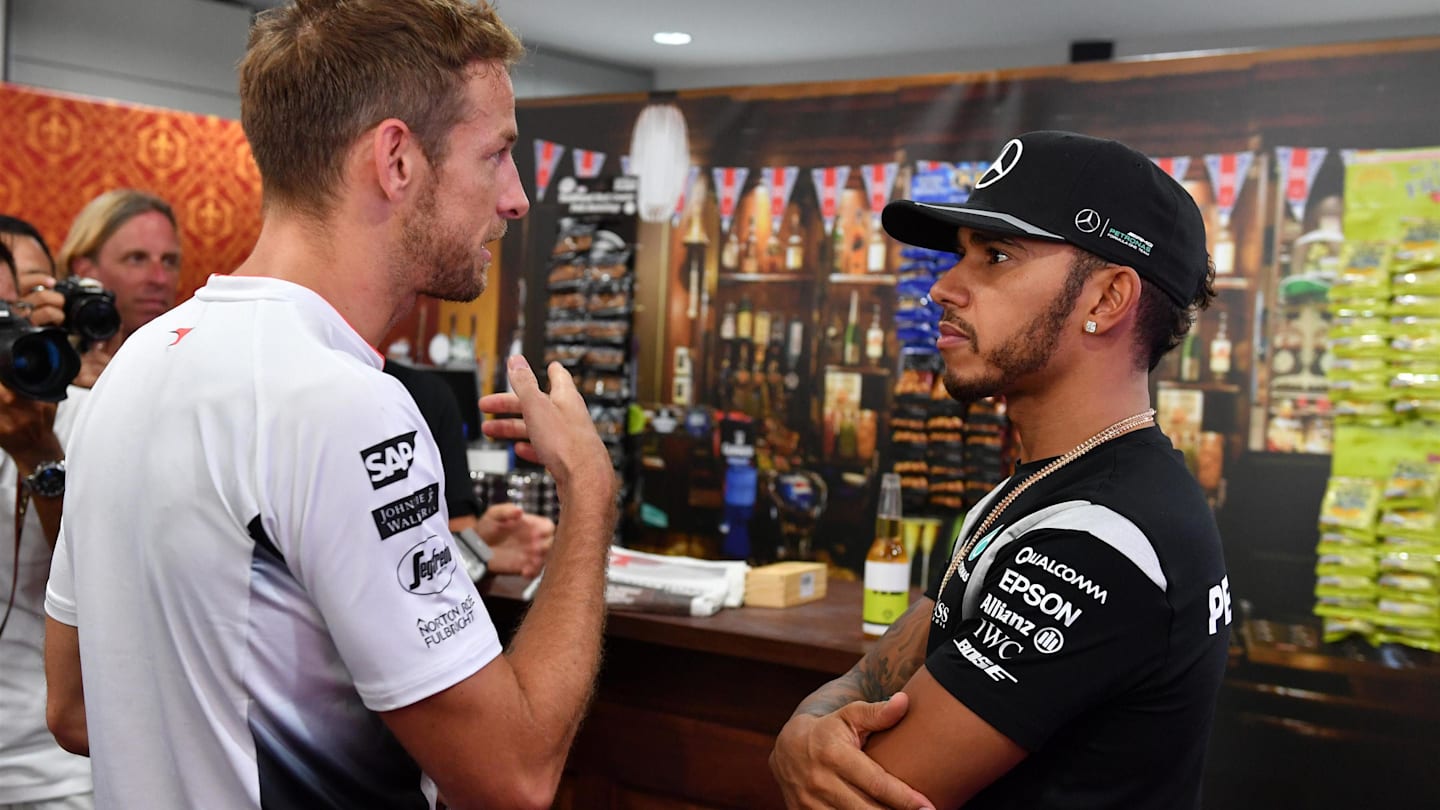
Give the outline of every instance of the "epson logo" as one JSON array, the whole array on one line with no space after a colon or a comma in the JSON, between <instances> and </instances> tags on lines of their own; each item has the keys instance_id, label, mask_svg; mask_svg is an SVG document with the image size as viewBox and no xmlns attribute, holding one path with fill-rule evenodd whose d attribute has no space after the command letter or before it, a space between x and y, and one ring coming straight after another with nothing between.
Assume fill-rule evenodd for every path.
<instances>
[{"instance_id":1,"label":"epson logo","mask_svg":"<svg viewBox=\"0 0 1440 810\"><path fill-rule=\"evenodd\" d=\"M1083 610L1075 608L1073 604L1058 594L1049 591L1040 583L1031 580L1013 569L1008 568L1003 572L998 588L1006 593L1020 594L1026 604L1039 609L1043 613L1064 623L1066 627L1071 626L1083 614Z\"/></svg>"},{"instance_id":2,"label":"epson logo","mask_svg":"<svg viewBox=\"0 0 1440 810\"><path fill-rule=\"evenodd\" d=\"M383 487L406 478L414 457L416 430L394 437L359 452L373 488L377 490Z\"/></svg>"},{"instance_id":3,"label":"epson logo","mask_svg":"<svg viewBox=\"0 0 1440 810\"><path fill-rule=\"evenodd\" d=\"M445 590L449 585L456 567L454 553L449 543L437 536L433 535L407 551L397 567L397 576L400 583L408 592L419 594L436 594Z\"/></svg>"}]
</instances>

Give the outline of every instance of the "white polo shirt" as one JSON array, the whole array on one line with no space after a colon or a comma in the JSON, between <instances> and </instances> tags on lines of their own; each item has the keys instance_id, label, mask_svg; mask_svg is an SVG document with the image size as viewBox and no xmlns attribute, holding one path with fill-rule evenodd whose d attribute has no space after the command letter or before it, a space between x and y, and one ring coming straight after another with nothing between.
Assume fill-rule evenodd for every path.
<instances>
[{"instance_id":1,"label":"white polo shirt","mask_svg":"<svg viewBox=\"0 0 1440 810\"><path fill-rule=\"evenodd\" d=\"M381 371L382 360L324 299L306 288L272 278L214 276L192 299L134 333L117 354L80 414L69 447L66 511L47 593L48 615L78 627L97 806L158 808L349 807L430 807L435 792L375 713L410 705L468 678L501 652L500 643L448 533L440 458L421 416L401 383Z\"/></svg>"}]
</instances>

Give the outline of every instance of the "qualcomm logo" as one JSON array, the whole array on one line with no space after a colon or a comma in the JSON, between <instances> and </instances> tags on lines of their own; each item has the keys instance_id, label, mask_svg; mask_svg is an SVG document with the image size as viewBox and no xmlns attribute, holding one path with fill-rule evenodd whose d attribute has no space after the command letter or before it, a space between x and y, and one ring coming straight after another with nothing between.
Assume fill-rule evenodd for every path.
<instances>
[{"instance_id":1,"label":"qualcomm logo","mask_svg":"<svg viewBox=\"0 0 1440 810\"><path fill-rule=\"evenodd\" d=\"M1102 219L1098 212L1093 209L1087 208L1078 212L1075 218L1075 225L1077 229L1085 233L1094 233L1099 230L1102 224Z\"/></svg>"}]
</instances>

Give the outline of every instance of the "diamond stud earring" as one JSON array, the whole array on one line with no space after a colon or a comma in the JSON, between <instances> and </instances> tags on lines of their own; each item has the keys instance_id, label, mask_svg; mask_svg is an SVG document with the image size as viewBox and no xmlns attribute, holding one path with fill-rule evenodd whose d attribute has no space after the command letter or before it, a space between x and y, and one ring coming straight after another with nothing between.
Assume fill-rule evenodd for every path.
<instances>
[{"instance_id":1,"label":"diamond stud earring","mask_svg":"<svg viewBox=\"0 0 1440 810\"><path fill-rule=\"evenodd\" d=\"M1084 322L1084 331L1089 334L1094 334L1097 330L1097 323L1091 319Z\"/></svg>"}]
</instances>

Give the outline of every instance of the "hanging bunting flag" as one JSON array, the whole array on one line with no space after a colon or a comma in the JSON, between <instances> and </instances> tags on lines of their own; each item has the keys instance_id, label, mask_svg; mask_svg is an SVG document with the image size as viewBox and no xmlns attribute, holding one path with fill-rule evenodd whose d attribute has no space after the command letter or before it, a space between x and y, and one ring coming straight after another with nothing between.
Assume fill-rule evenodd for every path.
<instances>
[{"instance_id":1,"label":"hanging bunting flag","mask_svg":"<svg viewBox=\"0 0 1440 810\"><path fill-rule=\"evenodd\" d=\"M572 151L572 158L574 165L574 173L576 177L583 179L592 179L599 176L606 157L606 153L575 148Z\"/></svg>"},{"instance_id":2,"label":"hanging bunting flag","mask_svg":"<svg viewBox=\"0 0 1440 810\"><path fill-rule=\"evenodd\" d=\"M1153 162L1177 182L1183 183L1191 161L1190 156L1179 156L1164 158L1151 158Z\"/></svg>"},{"instance_id":3,"label":"hanging bunting flag","mask_svg":"<svg viewBox=\"0 0 1440 810\"><path fill-rule=\"evenodd\" d=\"M631 176L631 163L630 156L627 154L619 157L622 176Z\"/></svg>"},{"instance_id":4,"label":"hanging bunting flag","mask_svg":"<svg viewBox=\"0 0 1440 810\"><path fill-rule=\"evenodd\" d=\"M835 166L811 169L813 182L819 199L821 212L827 233L833 233L834 224L837 217L841 196L846 186L851 169L849 166Z\"/></svg>"},{"instance_id":5,"label":"hanging bunting flag","mask_svg":"<svg viewBox=\"0 0 1440 810\"><path fill-rule=\"evenodd\" d=\"M889 200L899 163L892 162L878 164L867 164L861 166L861 176L866 190L868 203L873 216L878 219L884 207Z\"/></svg>"},{"instance_id":6,"label":"hanging bunting flag","mask_svg":"<svg viewBox=\"0 0 1440 810\"><path fill-rule=\"evenodd\" d=\"M762 179L769 192L772 232L778 234L782 227L785 210L790 200L791 193L798 176L799 168L794 166L762 168Z\"/></svg>"},{"instance_id":7,"label":"hanging bunting flag","mask_svg":"<svg viewBox=\"0 0 1440 810\"><path fill-rule=\"evenodd\" d=\"M1208 154L1203 157L1211 181L1214 194L1216 210L1221 226L1228 226L1246 176L1253 160L1253 153L1249 152Z\"/></svg>"},{"instance_id":8,"label":"hanging bunting flag","mask_svg":"<svg viewBox=\"0 0 1440 810\"><path fill-rule=\"evenodd\" d=\"M547 189L566 147L556 143L540 139L536 139L534 143L535 153L536 193L536 199L543 201Z\"/></svg>"},{"instance_id":9,"label":"hanging bunting flag","mask_svg":"<svg viewBox=\"0 0 1440 810\"><path fill-rule=\"evenodd\" d=\"M714 167L712 170L723 232L729 233L731 220L735 212L749 169L744 167Z\"/></svg>"},{"instance_id":10,"label":"hanging bunting flag","mask_svg":"<svg viewBox=\"0 0 1440 810\"><path fill-rule=\"evenodd\" d=\"M673 227L678 227L682 219L685 207L692 194L701 170L699 166L692 164L689 168L688 173L680 194L677 199L676 207L671 219Z\"/></svg>"},{"instance_id":11,"label":"hanging bunting flag","mask_svg":"<svg viewBox=\"0 0 1440 810\"><path fill-rule=\"evenodd\" d=\"M1285 198L1296 220L1303 223L1308 198L1315 179L1327 153L1328 148L1309 148L1275 147L1276 157Z\"/></svg>"}]
</instances>

